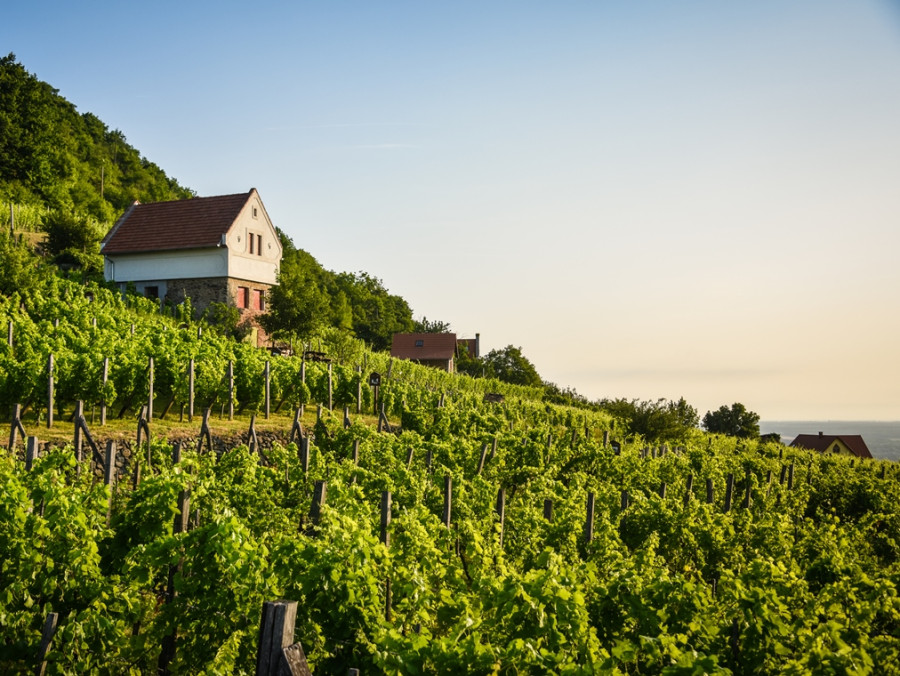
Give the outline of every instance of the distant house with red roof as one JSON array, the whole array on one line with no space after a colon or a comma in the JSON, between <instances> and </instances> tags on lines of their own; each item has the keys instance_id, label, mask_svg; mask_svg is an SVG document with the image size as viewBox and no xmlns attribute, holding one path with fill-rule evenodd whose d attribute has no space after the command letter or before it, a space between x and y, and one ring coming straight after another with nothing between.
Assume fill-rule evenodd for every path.
<instances>
[{"instance_id":1,"label":"distant house with red roof","mask_svg":"<svg viewBox=\"0 0 900 676\"><path fill-rule=\"evenodd\" d=\"M812 434L800 434L791 442L791 446L820 452L855 456L862 458L873 458L861 435L826 435L820 432L816 435Z\"/></svg>"},{"instance_id":2,"label":"distant house with red roof","mask_svg":"<svg viewBox=\"0 0 900 676\"><path fill-rule=\"evenodd\" d=\"M213 301L235 306L251 316L265 310L268 291L276 282L282 254L281 242L256 190L252 189L247 193L144 204L135 202L115 224L101 244L105 278L118 284L123 291L131 284L144 296L180 303L189 298L196 311L201 312Z\"/></svg>"},{"instance_id":3,"label":"distant house with red roof","mask_svg":"<svg viewBox=\"0 0 900 676\"><path fill-rule=\"evenodd\" d=\"M455 333L403 333L392 335L391 357L411 360L417 363L434 367L450 372L455 370L454 362L457 348L457 339Z\"/></svg>"}]
</instances>

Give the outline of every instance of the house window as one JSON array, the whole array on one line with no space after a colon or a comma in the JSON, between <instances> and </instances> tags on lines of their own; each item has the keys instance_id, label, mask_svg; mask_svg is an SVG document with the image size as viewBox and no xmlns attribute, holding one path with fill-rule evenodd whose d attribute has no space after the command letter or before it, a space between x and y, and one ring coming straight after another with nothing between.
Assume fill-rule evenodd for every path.
<instances>
[{"instance_id":1,"label":"house window","mask_svg":"<svg viewBox=\"0 0 900 676\"><path fill-rule=\"evenodd\" d=\"M422 339L417 339L415 342L415 346L418 347L423 347L424 345L424 340Z\"/></svg>"},{"instance_id":2,"label":"house window","mask_svg":"<svg viewBox=\"0 0 900 676\"><path fill-rule=\"evenodd\" d=\"M262 237L261 235L257 235L257 255L261 256L262 252Z\"/></svg>"},{"instance_id":3,"label":"house window","mask_svg":"<svg viewBox=\"0 0 900 676\"><path fill-rule=\"evenodd\" d=\"M144 286L144 295L146 298L157 299L159 298L159 286Z\"/></svg>"},{"instance_id":4,"label":"house window","mask_svg":"<svg viewBox=\"0 0 900 676\"><path fill-rule=\"evenodd\" d=\"M253 233L249 234L249 252L250 254L254 254L255 237Z\"/></svg>"},{"instance_id":5,"label":"house window","mask_svg":"<svg viewBox=\"0 0 900 676\"><path fill-rule=\"evenodd\" d=\"M254 218L258 218L258 211L256 206L255 205L252 209L252 217Z\"/></svg>"},{"instance_id":6,"label":"house window","mask_svg":"<svg viewBox=\"0 0 900 676\"><path fill-rule=\"evenodd\" d=\"M840 448L838 444L835 444L832 450L834 454L835 453L840 453Z\"/></svg>"},{"instance_id":7,"label":"house window","mask_svg":"<svg viewBox=\"0 0 900 676\"><path fill-rule=\"evenodd\" d=\"M238 287L237 291L236 302L237 307L243 309L248 307L249 293L249 288L245 287Z\"/></svg>"},{"instance_id":8,"label":"house window","mask_svg":"<svg viewBox=\"0 0 900 676\"><path fill-rule=\"evenodd\" d=\"M250 307L252 310L261 311L263 310L263 291L256 289L252 289L251 303Z\"/></svg>"}]
</instances>

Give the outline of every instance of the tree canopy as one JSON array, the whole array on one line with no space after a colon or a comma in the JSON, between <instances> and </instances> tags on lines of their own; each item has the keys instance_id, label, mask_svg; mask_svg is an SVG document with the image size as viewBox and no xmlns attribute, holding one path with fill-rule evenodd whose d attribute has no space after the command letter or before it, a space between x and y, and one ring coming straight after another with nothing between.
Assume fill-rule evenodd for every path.
<instances>
[{"instance_id":1,"label":"tree canopy","mask_svg":"<svg viewBox=\"0 0 900 676\"><path fill-rule=\"evenodd\" d=\"M730 407L723 405L713 413L709 411L704 415L702 423L704 428L709 432L742 438L757 438L760 432L759 423L760 418L759 414L748 410L742 403L735 403Z\"/></svg>"}]
</instances>

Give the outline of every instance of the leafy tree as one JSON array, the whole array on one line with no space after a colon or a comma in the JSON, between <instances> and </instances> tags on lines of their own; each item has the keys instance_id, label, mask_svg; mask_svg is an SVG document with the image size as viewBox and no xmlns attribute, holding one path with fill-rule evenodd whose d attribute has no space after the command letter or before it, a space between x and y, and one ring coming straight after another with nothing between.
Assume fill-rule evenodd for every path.
<instances>
[{"instance_id":1,"label":"leafy tree","mask_svg":"<svg viewBox=\"0 0 900 676\"><path fill-rule=\"evenodd\" d=\"M56 210L49 213L43 224L47 237L42 247L46 254L52 257L54 263L62 267L76 267L83 270L86 275L103 278L103 259L100 253L100 243L104 229L93 219L67 211Z\"/></svg>"},{"instance_id":2,"label":"leafy tree","mask_svg":"<svg viewBox=\"0 0 900 676\"><path fill-rule=\"evenodd\" d=\"M702 423L704 428L709 432L742 438L757 438L760 432L759 423L760 417L757 413L750 411L741 403L734 403L730 408L724 405L714 412L709 411L704 415Z\"/></svg>"},{"instance_id":3,"label":"leafy tree","mask_svg":"<svg viewBox=\"0 0 900 676\"><path fill-rule=\"evenodd\" d=\"M509 345L504 348L492 350L484 357L483 362L487 375L509 383L528 386L538 386L542 385L542 380L532 363L523 355L520 347Z\"/></svg>"},{"instance_id":4,"label":"leafy tree","mask_svg":"<svg viewBox=\"0 0 900 676\"><path fill-rule=\"evenodd\" d=\"M600 407L621 421L629 435L638 435L651 442L683 439L689 431L697 426L699 420L697 411L681 397L677 402L663 399L652 401L627 400L622 398L613 400L603 400Z\"/></svg>"},{"instance_id":5,"label":"leafy tree","mask_svg":"<svg viewBox=\"0 0 900 676\"><path fill-rule=\"evenodd\" d=\"M417 333L447 333L451 332L451 325L447 322L436 320L432 321L423 316L421 319L414 320L414 324L413 331Z\"/></svg>"},{"instance_id":6,"label":"leafy tree","mask_svg":"<svg viewBox=\"0 0 900 676\"><path fill-rule=\"evenodd\" d=\"M315 271L299 263L295 256L282 261L277 284L270 291L267 312L260 317L260 323L267 332L277 336L307 338L314 334L319 327L324 325L328 306L328 298L315 278Z\"/></svg>"}]
</instances>

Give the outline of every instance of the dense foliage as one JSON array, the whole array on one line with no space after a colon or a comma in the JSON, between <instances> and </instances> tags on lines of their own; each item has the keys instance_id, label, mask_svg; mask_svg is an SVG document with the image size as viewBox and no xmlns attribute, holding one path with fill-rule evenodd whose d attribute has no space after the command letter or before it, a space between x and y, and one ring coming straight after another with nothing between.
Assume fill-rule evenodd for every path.
<instances>
[{"instance_id":1,"label":"dense foliage","mask_svg":"<svg viewBox=\"0 0 900 676\"><path fill-rule=\"evenodd\" d=\"M52 87L26 71L13 54L0 58L0 201L24 205L36 205L77 215L110 224L135 200L156 201L184 198L192 195L191 191L182 187L127 143L122 131L111 130L92 113L81 113ZM8 212L0 215L8 225Z\"/></svg>"}]
</instances>

